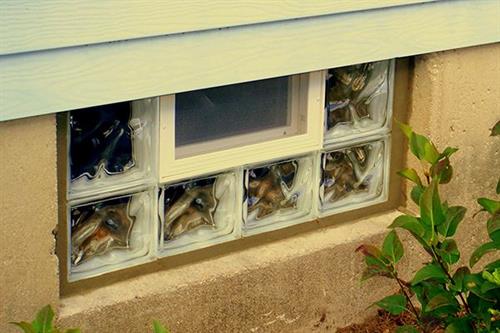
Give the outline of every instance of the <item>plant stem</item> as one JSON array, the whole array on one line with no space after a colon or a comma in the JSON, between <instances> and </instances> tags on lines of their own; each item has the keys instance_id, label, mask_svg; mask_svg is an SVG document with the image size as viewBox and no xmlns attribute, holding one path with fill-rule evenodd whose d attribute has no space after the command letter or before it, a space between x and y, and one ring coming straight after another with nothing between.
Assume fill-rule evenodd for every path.
<instances>
[{"instance_id":1,"label":"plant stem","mask_svg":"<svg viewBox=\"0 0 500 333\"><path fill-rule=\"evenodd\" d=\"M455 282L453 278L439 256L437 254L435 250L434 246L430 245L433 253L434 258L438 263L449 279L454 286ZM470 308L463 295L462 292L459 292L458 295L462 302L467 313L471 315L471 311Z\"/></svg>"},{"instance_id":2,"label":"plant stem","mask_svg":"<svg viewBox=\"0 0 500 333\"><path fill-rule=\"evenodd\" d=\"M422 168L422 172L425 178L428 187L429 184L430 186L430 176L429 178L430 172L428 170L430 170L430 168L428 169L427 167L422 160L420 160L421 168Z\"/></svg>"},{"instance_id":3,"label":"plant stem","mask_svg":"<svg viewBox=\"0 0 500 333\"><path fill-rule=\"evenodd\" d=\"M406 291L403 284L397 276L398 275L394 275L394 277L398 284L401 290L411 307L412 311L418 320L420 321L420 317L417 310L416 309L412 302L410 297Z\"/></svg>"},{"instance_id":4,"label":"plant stem","mask_svg":"<svg viewBox=\"0 0 500 333\"><path fill-rule=\"evenodd\" d=\"M393 277L397 282L401 290L401 291L407 300L407 301L410 305L411 309L417 320L418 325L421 327L424 333L427 331L424 325L422 324L421 319L416 308L413 303L410 297L406 291L405 288L406 283L398 277L396 272L394 270L394 266L392 275Z\"/></svg>"},{"instance_id":5,"label":"plant stem","mask_svg":"<svg viewBox=\"0 0 500 333\"><path fill-rule=\"evenodd\" d=\"M411 307L412 311L418 320L420 320L420 318L418 312L412 302L410 296L409 296L400 280L395 274L394 277L398 284L401 290Z\"/></svg>"}]
</instances>

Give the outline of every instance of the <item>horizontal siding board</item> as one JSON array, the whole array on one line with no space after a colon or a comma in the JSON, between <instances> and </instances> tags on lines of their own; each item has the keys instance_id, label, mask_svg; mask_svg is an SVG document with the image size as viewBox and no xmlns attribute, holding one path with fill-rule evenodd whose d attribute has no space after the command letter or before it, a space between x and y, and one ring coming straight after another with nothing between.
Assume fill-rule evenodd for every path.
<instances>
[{"instance_id":1,"label":"horizontal siding board","mask_svg":"<svg viewBox=\"0 0 500 333\"><path fill-rule=\"evenodd\" d=\"M0 121L55 112L125 100L155 96L202 88L311 71L349 64L496 42L500 40L500 31L498 2L486 0L462 1L437 2L379 10L363 11L282 22L144 39L0 57Z\"/></svg>"},{"instance_id":2,"label":"horizontal siding board","mask_svg":"<svg viewBox=\"0 0 500 333\"><path fill-rule=\"evenodd\" d=\"M124 40L244 25L316 16L433 1L437 0L337 0L333 1L315 0L310 1L298 0L281 0L277 1L261 0L207 0L129 1L107 0L68 1L60 0L18 0L14 1L0 1L0 54L7 54Z\"/></svg>"}]
</instances>

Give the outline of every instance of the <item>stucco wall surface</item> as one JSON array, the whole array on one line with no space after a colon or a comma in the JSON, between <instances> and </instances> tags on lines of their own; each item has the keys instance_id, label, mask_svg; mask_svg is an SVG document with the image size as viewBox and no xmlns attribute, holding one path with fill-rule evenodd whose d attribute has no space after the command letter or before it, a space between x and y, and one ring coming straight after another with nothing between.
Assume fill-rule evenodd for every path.
<instances>
[{"instance_id":1,"label":"stucco wall surface","mask_svg":"<svg viewBox=\"0 0 500 333\"><path fill-rule=\"evenodd\" d=\"M57 307L59 296L57 258L54 252L55 246L54 230L57 224L56 127L54 115L49 115L0 123L0 299L0 332L10 332L17 331L6 322L32 319L36 310L49 303Z\"/></svg>"},{"instance_id":2,"label":"stucco wall surface","mask_svg":"<svg viewBox=\"0 0 500 333\"><path fill-rule=\"evenodd\" d=\"M489 137L491 128L500 118L500 43L488 45L429 54L416 57L414 71L411 84L411 98L409 122L417 133L428 135L441 151L447 146L458 147L460 150L451 159L454 170L454 179L448 184L443 186L441 196L448 199L451 205L461 205L467 208L468 212L457 233L458 244L462 251L462 259L468 260L470 254L486 237L486 214L481 214L472 219L472 215L480 209L475 199L484 196L494 198L496 184L500 175L500 137ZM420 165L413 156L408 156L408 164L420 171ZM414 211L415 205L410 201L407 206Z\"/></svg>"}]
</instances>

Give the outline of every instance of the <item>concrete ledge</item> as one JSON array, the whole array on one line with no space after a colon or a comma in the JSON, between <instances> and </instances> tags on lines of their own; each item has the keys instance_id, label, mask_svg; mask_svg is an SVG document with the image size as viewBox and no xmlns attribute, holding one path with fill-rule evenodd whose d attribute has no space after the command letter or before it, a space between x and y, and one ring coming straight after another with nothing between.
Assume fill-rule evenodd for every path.
<instances>
[{"instance_id":1,"label":"concrete ledge","mask_svg":"<svg viewBox=\"0 0 500 333\"><path fill-rule=\"evenodd\" d=\"M315 326L332 328L360 320L369 313L365 308L394 288L391 284L377 284L376 280L361 284L359 280L362 267L361 257L353 252L361 242L378 242L386 231L386 227L400 212L392 210L385 213L299 235L192 264L141 276L63 298L61 304L59 322L65 326L79 326L86 332L147 332L153 319L160 320L171 328L173 332L280 332L284 330L313 330ZM318 322L324 313L326 317L325 322Z\"/></svg>"}]
</instances>

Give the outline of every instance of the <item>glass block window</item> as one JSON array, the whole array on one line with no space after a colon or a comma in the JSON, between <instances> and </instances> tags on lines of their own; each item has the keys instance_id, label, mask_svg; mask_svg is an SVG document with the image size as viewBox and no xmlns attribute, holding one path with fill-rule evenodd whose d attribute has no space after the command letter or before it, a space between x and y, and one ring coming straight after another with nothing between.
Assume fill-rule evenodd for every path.
<instances>
[{"instance_id":1,"label":"glass block window","mask_svg":"<svg viewBox=\"0 0 500 333\"><path fill-rule=\"evenodd\" d=\"M389 60L353 65L339 68L329 69L327 75L325 109L325 143L330 144L340 141L358 138L362 136L384 133L390 129L390 119L392 112L392 93L394 62Z\"/></svg>"},{"instance_id":2,"label":"glass block window","mask_svg":"<svg viewBox=\"0 0 500 333\"><path fill-rule=\"evenodd\" d=\"M314 179L315 171L314 155L254 166L244 169L244 192L243 215L243 234L252 234L274 229L278 226L295 224L311 218L313 210L312 204L314 193L314 186L310 179Z\"/></svg>"},{"instance_id":3,"label":"glass block window","mask_svg":"<svg viewBox=\"0 0 500 333\"><path fill-rule=\"evenodd\" d=\"M355 142L330 150L323 151L320 157L321 161L320 176L320 212L324 214L358 208L386 200L387 193L386 188L388 184L387 178L389 158L387 146L389 142L389 137L384 137L377 140L363 143Z\"/></svg>"},{"instance_id":4,"label":"glass block window","mask_svg":"<svg viewBox=\"0 0 500 333\"><path fill-rule=\"evenodd\" d=\"M167 257L279 229L387 201L388 191L394 63L388 60L256 81L69 111L62 117L65 130L66 150L61 152L66 162L63 183L67 184L67 192L63 193L67 211L64 217L66 251L62 260L70 282L92 277Z\"/></svg>"},{"instance_id":5,"label":"glass block window","mask_svg":"<svg viewBox=\"0 0 500 333\"><path fill-rule=\"evenodd\" d=\"M241 181L239 173L235 172L227 172L222 174L161 186L159 194L159 232L160 255L170 255L204 247L226 241L236 239L240 233L238 228L240 216L237 211L239 195L237 186Z\"/></svg>"}]
</instances>

